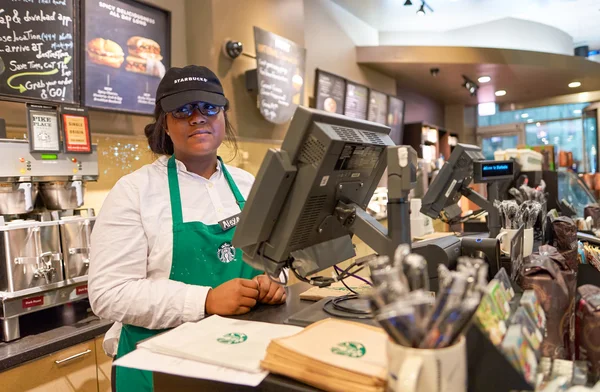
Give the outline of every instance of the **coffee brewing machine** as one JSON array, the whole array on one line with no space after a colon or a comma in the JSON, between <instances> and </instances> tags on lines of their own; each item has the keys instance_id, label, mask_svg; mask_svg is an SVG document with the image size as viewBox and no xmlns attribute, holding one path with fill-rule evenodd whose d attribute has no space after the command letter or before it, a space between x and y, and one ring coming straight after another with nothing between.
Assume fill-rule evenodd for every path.
<instances>
[{"instance_id":1,"label":"coffee brewing machine","mask_svg":"<svg viewBox=\"0 0 600 392\"><path fill-rule=\"evenodd\" d=\"M30 152L29 143L25 140L0 139L0 320L2 324L2 340L9 341L20 338L19 316L52 307L87 298L87 278L90 254L90 237L95 219L93 209L83 210L85 182L98 180L98 168L97 145L92 145L92 154L48 153Z\"/></svg>"}]
</instances>

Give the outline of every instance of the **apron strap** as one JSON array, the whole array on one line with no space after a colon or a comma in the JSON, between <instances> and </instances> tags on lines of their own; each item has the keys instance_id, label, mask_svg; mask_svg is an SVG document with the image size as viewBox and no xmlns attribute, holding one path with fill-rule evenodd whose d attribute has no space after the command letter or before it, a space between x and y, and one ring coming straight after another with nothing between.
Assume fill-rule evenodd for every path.
<instances>
[{"instance_id":1,"label":"apron strap","mask_svg":"<svg viewBox=\"0 0 600 392\"><path fill-rule=\"evenodd\" d=\"M235 198L238 205L240 209L244 209L243 208L245 204L245 200L234 181L222 160L221 157L217 157L221 164L221 169Z\"/></svg>"},{"instance_id":2,"label":"apron strap","mask_svg":"<svg viewBox=\"0 0 600 392\"><path fill-rule=\"evenodd\" d=\"M173 223L174 225L183 223L182 209L178 176L175 158L174 154L168 159L168 179L170 196L170 200L172 216Z\"/></svg>"},{"instance_id":3,"label":"apron strap","mask_svg":"<svg viewBox=\"0 0 600 392\"><path fill-rule=\"evenodd\" d=\"M175 157L173 154L168 161L168 179L170 196L170 200L173 224L179 224L183 223L182 209L180 191ZM234 181L222 160L221 157L217 157L221 164L221 169L232 192L240 209L243 209L245 204L245 200Z\"/></svg>"}]
</instances>

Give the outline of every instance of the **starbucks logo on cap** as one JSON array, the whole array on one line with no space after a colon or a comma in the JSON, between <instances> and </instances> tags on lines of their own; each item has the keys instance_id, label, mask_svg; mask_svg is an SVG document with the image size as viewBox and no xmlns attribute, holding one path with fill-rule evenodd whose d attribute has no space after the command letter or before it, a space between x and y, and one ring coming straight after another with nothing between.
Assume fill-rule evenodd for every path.
<instances>
[{"instance_id":1,"label":"starbucks logo on cap","mask_svg":"<svg viewBox=\"0 0 600 392\"><path fill-rule=\"evenodd\" d=\"M242 333L238 333L232 332L234 333L228 333L217 339L218 342L220 343L233 345L234 344L239 344L245 342L248 338L246 334Z\"/></svg>"},{"instance_id":2,"label":"starbucks logo on cap","mask_svg":"<svg viewBox=\"0 0 600 392\"><path fill-rule=\"evenodd\" d=\"M358 342L342 342L331 348L331 352L338 355L341 355L353 358L358 358L363 357L366 353L366 349L364 345Z\"/></svg>"}]
</instances>

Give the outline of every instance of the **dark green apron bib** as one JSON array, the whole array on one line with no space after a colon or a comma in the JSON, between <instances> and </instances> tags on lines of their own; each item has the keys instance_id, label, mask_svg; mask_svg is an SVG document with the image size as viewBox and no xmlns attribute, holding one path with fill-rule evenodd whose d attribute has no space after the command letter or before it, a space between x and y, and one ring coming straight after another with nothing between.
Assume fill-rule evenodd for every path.
<instances>
[{"instance_id":1,"label":"dark green apron bib","mask_svg":"<svg viewBox=\"0 0 600 392\"><path fill-rule=\"evenodd\" d=\"M216 287L223 283L236 278L244 278L249 279L264 273L251 267L242 260L242 252L234 249L231 244L235 228L224 231L219 224L207 225L200 222L183 222L180 191L175 159L173 155L168 162L168 177L173 224L173 252L170 279L192 285ZM152 372L120 367L116 367L116 388L118 392L132 392L153 391ZM158 334L165 330L150 330L145 328L129 325L123 325L118 346L117 359L134 350L138 342ZM219 156L221 163L221 169L240 208L243 209L245 201L234 181Z\"/></svg>"}]
</instances>

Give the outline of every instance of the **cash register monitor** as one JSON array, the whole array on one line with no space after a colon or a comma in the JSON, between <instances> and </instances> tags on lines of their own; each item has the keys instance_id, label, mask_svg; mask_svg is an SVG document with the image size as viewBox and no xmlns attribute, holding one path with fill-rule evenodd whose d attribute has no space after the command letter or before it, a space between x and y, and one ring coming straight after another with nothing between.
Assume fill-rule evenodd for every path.
<instances>
[{"instance_id":1,"label":"cash register monitor","mask_svg":"<svg viewBox=\"0 0 600 392\"><path fill-rule=\"evenodd\" d=\"M348 259L355 255L351 241L351 233L339 203L356 206L365 209L386 167L386 147L395 145L389 136L389 128L378 124L302 107L297 108L280 150L270 149L265 156L238 223L232 245L242 251L244 262L275 275L292 259L300 261L296 264L302 275L306 276ZM352 219L351 210L346 217Z\"/></svg>"},{"instance_id":2,"label":"cash register monitor","mask_svg":"<svg viewBox=\"0 0 600 392\"><path fill-rule=\"evenodd\" d=\"M453 219L461 214L461 209L457 204L462 196L461 190L469 186L473 180L474 170L474 162L485 159L480 147L466 144L457 144L449 158L433 181L428 190L423 198L421 212L434 219L439 218L441 213L444 212L448 220Z\"/></svg>"}]
</instances>

